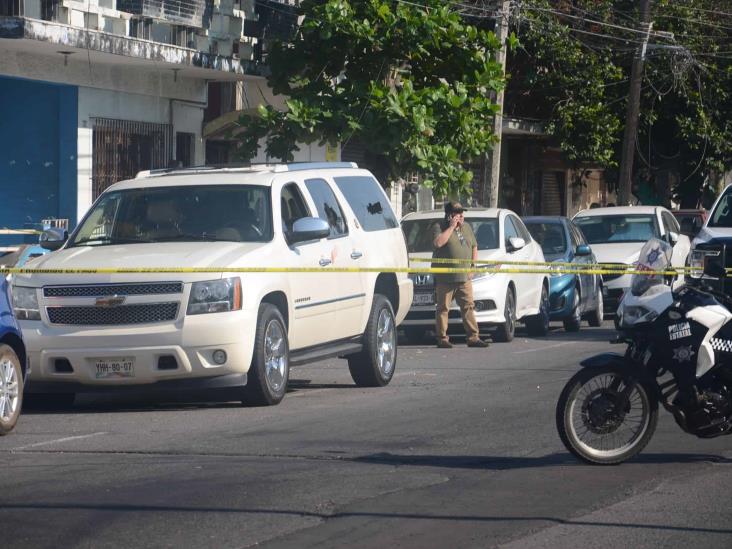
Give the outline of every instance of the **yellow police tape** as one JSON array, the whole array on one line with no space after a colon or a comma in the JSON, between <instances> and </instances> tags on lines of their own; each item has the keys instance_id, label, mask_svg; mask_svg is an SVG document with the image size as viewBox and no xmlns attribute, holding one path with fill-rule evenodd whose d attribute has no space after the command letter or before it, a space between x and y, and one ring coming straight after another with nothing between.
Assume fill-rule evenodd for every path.
<instances>
[{"instance_id":1,"label":"yellow police tape","mask_svg":"<svg viewBox=\"0 0 732 549\"><path fill-rule=\"evenodd\" d=\"M518 268L484 267L461 268L457 267L427 267L423 268L363 267L358 268L340 267L179 267L145 267L105 268L66 268L58 269L14 267L10 268L0 268L0 275L17 274L34 274L55 275L78 274L137 274L166 273L170 274L185 273L356 273L401 273L424 274L450 274L461 273L484 274L502 273L521 274L631 274L671 276L679 274L674 270L654 271L631 268L620 270L596 268L586 269Z\"/></svg>"},{"instance_id":2,"label":"yellow police tape","mask_svg":"<svg viewBox=\"0 0 732 549\"><path fill-rule=\"evenodd\" d=\"M631 265L620 263L600 263L592 264L588 263L556 262L540 262L500 260L480 260L440 258L418 257L410 257L410 262L431 263L459 264L464 263L477 265L508 265L549 267L569 267L572 273L577 269L602 269L616 271L624 271L635 268ZM692 272L698 270L691 267L672 267L670 270L680 273ZM727 271L732 271L732 268L728 268Z\"/></svg>"}]
</instances>

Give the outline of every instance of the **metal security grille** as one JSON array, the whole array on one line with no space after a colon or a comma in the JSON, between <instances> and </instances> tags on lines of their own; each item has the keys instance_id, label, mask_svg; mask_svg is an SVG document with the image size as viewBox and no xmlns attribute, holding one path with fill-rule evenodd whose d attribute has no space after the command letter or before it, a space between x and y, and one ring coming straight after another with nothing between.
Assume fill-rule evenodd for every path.
<instances>
[{"instance_id":1,"label":"metal security grille","mask_svg":"<svg viewBox=\"0 0 732 549\"><path fill-rule=\"evenodd\" d=\"M117 181L132 178L141 170L164 168L168 167L172 158L172 125L101 118L92 118L93 136L93 171L92 176L94 200L108 187Z\"/></svg>"},{"instance_id":2,"label":"metal security grille","mask_svg":"<svg viewBox=\"0 0 732 549\"><path fill-rule=\"evenodd\" d=\"M124 305L110 308L91 306L46 307L49 319L52 324L73 325L87 325L92 326L111 325L149 324L176 320L180 303L176 302L163 303Z\"/></svg>"},{"instance_id":3,"label":"metal security grille","mask_svg":"<svg viewBox=\"0 0 732 549\"><path fill-rule=\"evenodd\" d=\"M85 286L60 286L44 287L44 297L92 297L142 295L179 294L183 292L183 286L181 282L165 282L161 283L137 284L83 285Z\"/></svg>"}]
</instances>

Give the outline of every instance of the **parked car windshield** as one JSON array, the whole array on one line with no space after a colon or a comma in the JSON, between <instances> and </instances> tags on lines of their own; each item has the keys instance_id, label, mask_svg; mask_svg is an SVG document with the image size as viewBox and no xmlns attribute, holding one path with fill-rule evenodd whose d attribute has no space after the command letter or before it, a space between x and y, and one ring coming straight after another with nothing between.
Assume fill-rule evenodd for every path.
<instances>
[{"instance_id":1,"label":"parked car windshield","mask_svg":"<svg viewBox=\"0 0 732 549\"><path fill-rule=\"evenodd\" d=\"M433 218L429 219L423 219L407 220L402 223L402 227L407 243L407 248L410 253L426 252L433 252L433 226L437 223L441 223L440 219ZM499 248L498 228L498 220L494 218L474 218L466 217L466 221L471 227L476 237L479 250L495 249Z\"/></svg>"},{"instance_id":2,"label":"parked car windshield","mask_svg":"<svg viewBox=\"0 0 732 549\"><path fill-rule=\"evenodd\" d=\"M732 227L732 192L726 192L721 198L712 212L708 224L709 227L718 227L727 228Z\"/></svg>"},{"instance_id":3,"label":"parked car windshield","mask_svg":"<svg viewBox=\"0 0 732 549\"><path fill-rule=\"evenodd\" d=\"M589 244L629 242L645 242L652 238L658 238L660 235L653 215L600 215L574 218L574 221L580 228Z\"/></svg>"},{"instance_id":4,"label":"parked car windshield","mask_svg":"<svg viewBox=\"0 0 732 549\"><path fill-rule=\"evenodd\" d=\"M198 186L173 186L124 190L105 193L95 204L73 237L68 246L127 244L133 243L203 241L263 242L271 240L273 235L269 189L261 186L229 185L202 185Z\"/></svg>"},{"instance_id":5,"label":"parked car windshield","mask_svg":"<svg viewBox=\"0 0 732 549\"><path fill-rule=\"evenodd\" d=\"M526 226L534 239L540 244L546 260L551 261L561 258L566 254L567 246L566 232L563 225L559 223L538 222L523 220Z\"/></svg>"}]
</instances>

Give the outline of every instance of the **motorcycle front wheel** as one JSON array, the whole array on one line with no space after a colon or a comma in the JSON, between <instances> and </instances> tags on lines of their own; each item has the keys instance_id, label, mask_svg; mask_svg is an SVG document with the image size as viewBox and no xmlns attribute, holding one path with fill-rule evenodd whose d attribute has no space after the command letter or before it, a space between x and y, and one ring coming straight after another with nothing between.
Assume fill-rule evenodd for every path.
<instances>
[{"instance_id":1,"label":"motorcycle front wheel","mask_svg":"<svg viewBox=\"0 0 732 549\"><path fill-rule=\"evenodd\" d=\"M571 378L564 388L557 403L556 420L559 435L566 448L579 459L592 464L609 465L621 463L638 454L648 443L656 428L658 417L658 401L640 380L619 369L609 366L597 368L587 368L580 371Z\"/></svg>"}]
</instances>

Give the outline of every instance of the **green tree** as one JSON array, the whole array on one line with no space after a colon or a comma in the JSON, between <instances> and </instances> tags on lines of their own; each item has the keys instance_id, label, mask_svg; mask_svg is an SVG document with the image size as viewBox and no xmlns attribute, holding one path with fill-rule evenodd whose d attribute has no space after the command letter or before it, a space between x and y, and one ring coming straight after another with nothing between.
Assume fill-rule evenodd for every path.
<instances>
[{"instance_id":1,"label":"green tree","mask_svg":"<svg viewBox=\"0 0 732 549\"><path fill-rule=\"evenodd\" d=\"M261 138L265 140L267 155L290 161L298 143L345 143L356 138L365 144L371 156L379 159L384 167L382 177L394 178L411 173L420 173L438 196L469 192L472 175L464 166L467 161L489 151L496 139L491 129L496 106L491 95L504 86L503 70L494 60L495 51L501 46L493 32L472 25L443 0L422 0L412 3L393 0L304 0L299 8L304 19L293 41L274 43L268 58L272 75L267 79L275 93L287 96L287 112L280 112L270 107L260 107L259 117L242 116L241 153L246 159L255 156Z\"/></svg>"},{"instance_id":2,"label":"green tree","mask_svg":"<svg viewBox=\"0 0 732 549\"><path fill-rule=\"evenodd\" d=\"M512 22L522 44L509 59L510 78L507 90L506 109L512 115L538 118L546 122L547 131L557 140L566 158L576 164L587 162L606 167L610 176L619 163L631 63L644 36L639 24L638 2L630 0L532 0ZM654 0L652 10L653 30L649 39L642 90L641 113L634 167L636 173L657 173L670 170L676 174L675 194L684 206L695 206L710 175L718 174L732 167L732 123L732 8L726 0Z\"/></svg>"}]
</instances>

